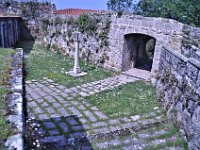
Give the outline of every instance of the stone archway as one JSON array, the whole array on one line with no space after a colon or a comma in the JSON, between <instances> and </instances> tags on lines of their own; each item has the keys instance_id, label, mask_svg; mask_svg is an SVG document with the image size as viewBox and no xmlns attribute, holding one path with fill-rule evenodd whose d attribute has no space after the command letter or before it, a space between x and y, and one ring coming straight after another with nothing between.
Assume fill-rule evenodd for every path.
<instances>
[{"instance_id":1,"label":"stone archway","mask_svg":"<svg viewBox=\"0 0 200 150\"><path fill-rule=\"evenodd\" d=\"M131 33L133 34L128 34L124 35L124 46L122 54L122 70L127 70L132 68L136 68L144 70L151 71L152 67L154 54L156 42L156 40L155 38L148 35L135 33Z\"/></svg>"}]
</instances>

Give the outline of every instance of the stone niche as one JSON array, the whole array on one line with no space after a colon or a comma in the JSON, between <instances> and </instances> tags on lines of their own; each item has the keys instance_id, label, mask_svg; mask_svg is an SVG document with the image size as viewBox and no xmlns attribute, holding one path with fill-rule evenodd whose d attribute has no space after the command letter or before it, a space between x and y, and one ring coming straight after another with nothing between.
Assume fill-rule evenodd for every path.
<instances>
[{"instance_id":1,"label":"stone niche","mask_svg":"<svg viewBox=\"0 0 200 150\"><path fill-rule=\"evenodd\" d=\"M156 39L150 36L142 34L126 34L124 37L124 49L122 55L122 66L123 70L131 69L132 68L136 68L144 70L151 71L152 66L155 47Z\"/></svg>"}]
</instances>

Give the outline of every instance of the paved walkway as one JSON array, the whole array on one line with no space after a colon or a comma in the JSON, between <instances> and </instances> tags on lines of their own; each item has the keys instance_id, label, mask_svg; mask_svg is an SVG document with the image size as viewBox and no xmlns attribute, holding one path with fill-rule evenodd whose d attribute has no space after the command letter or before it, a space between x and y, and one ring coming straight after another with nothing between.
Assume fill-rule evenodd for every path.
<instances>
[{"instance_id":1,"label":"paved walkway","mask_svg":"<svg viewBox=\"0 0 200 150\"><path fill-rule=\"evenodd\" d=\"M125 75L119 75L115 77L111 77L103 80L93 82L70 88L66 88L65 86L57 84L52 80L45 78L41 81L27 81L26 84L27 111L28 115L28 119L34 119L36 131L40 136L40 141L50 147L45 149L92 149L91 143L97 148L102 149L116 149L116 147L120 147L120 149L143 149L152 145L157 145L167 143L169 139L157 139L150 141L152 142L147 141L148 137L153 135L157 136L167 134L167 130L162 128L158 131L154 132L153 134L147 129L151 128L157 130L155 127L160 125L167 120L156 107L155 111L145 114L126 117L123 118L111 119L103 113L96 107L87 102L87 96L106 90L111 89L124 84L137 81L139 78ZM140 133L135 136L135 133L142 130L148 130L144 133Z\"/></svg>"}]
</instances>

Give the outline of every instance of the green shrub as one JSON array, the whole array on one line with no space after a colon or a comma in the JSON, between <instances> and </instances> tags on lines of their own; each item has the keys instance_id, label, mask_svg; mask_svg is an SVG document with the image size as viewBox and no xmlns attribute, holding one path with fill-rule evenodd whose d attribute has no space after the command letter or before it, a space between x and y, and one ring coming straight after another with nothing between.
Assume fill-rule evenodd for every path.
<instances>
[{"instance_id":1,"label":"green shrub","mask_svg":"<svg viewBox=\"0 0 200 150\"><path fill-rule=\"evenodd\" d=\"M87 15L85 14L83 15L82 15L78 18L77 23L79 26L80 30L82 33L85 32L91 34L95 32L97 28L97 23L95 19L93 19Z\"/></svg>"},{"instance_id":2,"label":"green shrub","mask_svg":"<svg viewBox=\"0 0 200 150\"><path fill-rule=\"evenodd\" d=\"M55 20L55 25L58 25L63 23L62 19L58 17L56 17Z\"/></svg>"},{"instance_id":3,"label":"green shrub","mask_svg":"<svg viewBox=\"0 0 200 150\"><path fill-rule=\"evenodd\" d=\"M47 28L50 23L51 22L47 19L43 19L42 22L42 29L45 33L47 30Z\"/></svg>"}]
</instances>

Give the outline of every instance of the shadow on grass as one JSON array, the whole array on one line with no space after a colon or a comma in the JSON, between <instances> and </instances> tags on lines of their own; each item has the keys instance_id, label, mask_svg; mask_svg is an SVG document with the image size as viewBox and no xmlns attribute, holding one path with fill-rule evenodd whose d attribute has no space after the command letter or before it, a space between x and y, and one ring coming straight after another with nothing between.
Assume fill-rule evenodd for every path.
<instances>
[{"instance_id":1,"label":"shadow on grass","mask_svg":"<svg viewBox=\"0 0 200 150\"><path fill-rule=\"evenodd\" d=\"M81 122L80 122L78 117L73 115L74 116L61 116L48 119L32 120L31 124L27 124L26 128L26 132L28 133L25 141L26 145L26 149L31 149L37 147L37 143L37 142L34 141L38 140L39 141L40 149L44 149L53 150L57 149L57 150L78 149L83 149L92 150L92 146L90 142L87 138L86 136L86 132ZM35 123L37 127L32 128L31 125L33 125L33 121ZM39 128L36 131L35 128ZM36 147L34 147L34 143L36 143L35 145Z\"/></svg>"}]
</instances>

